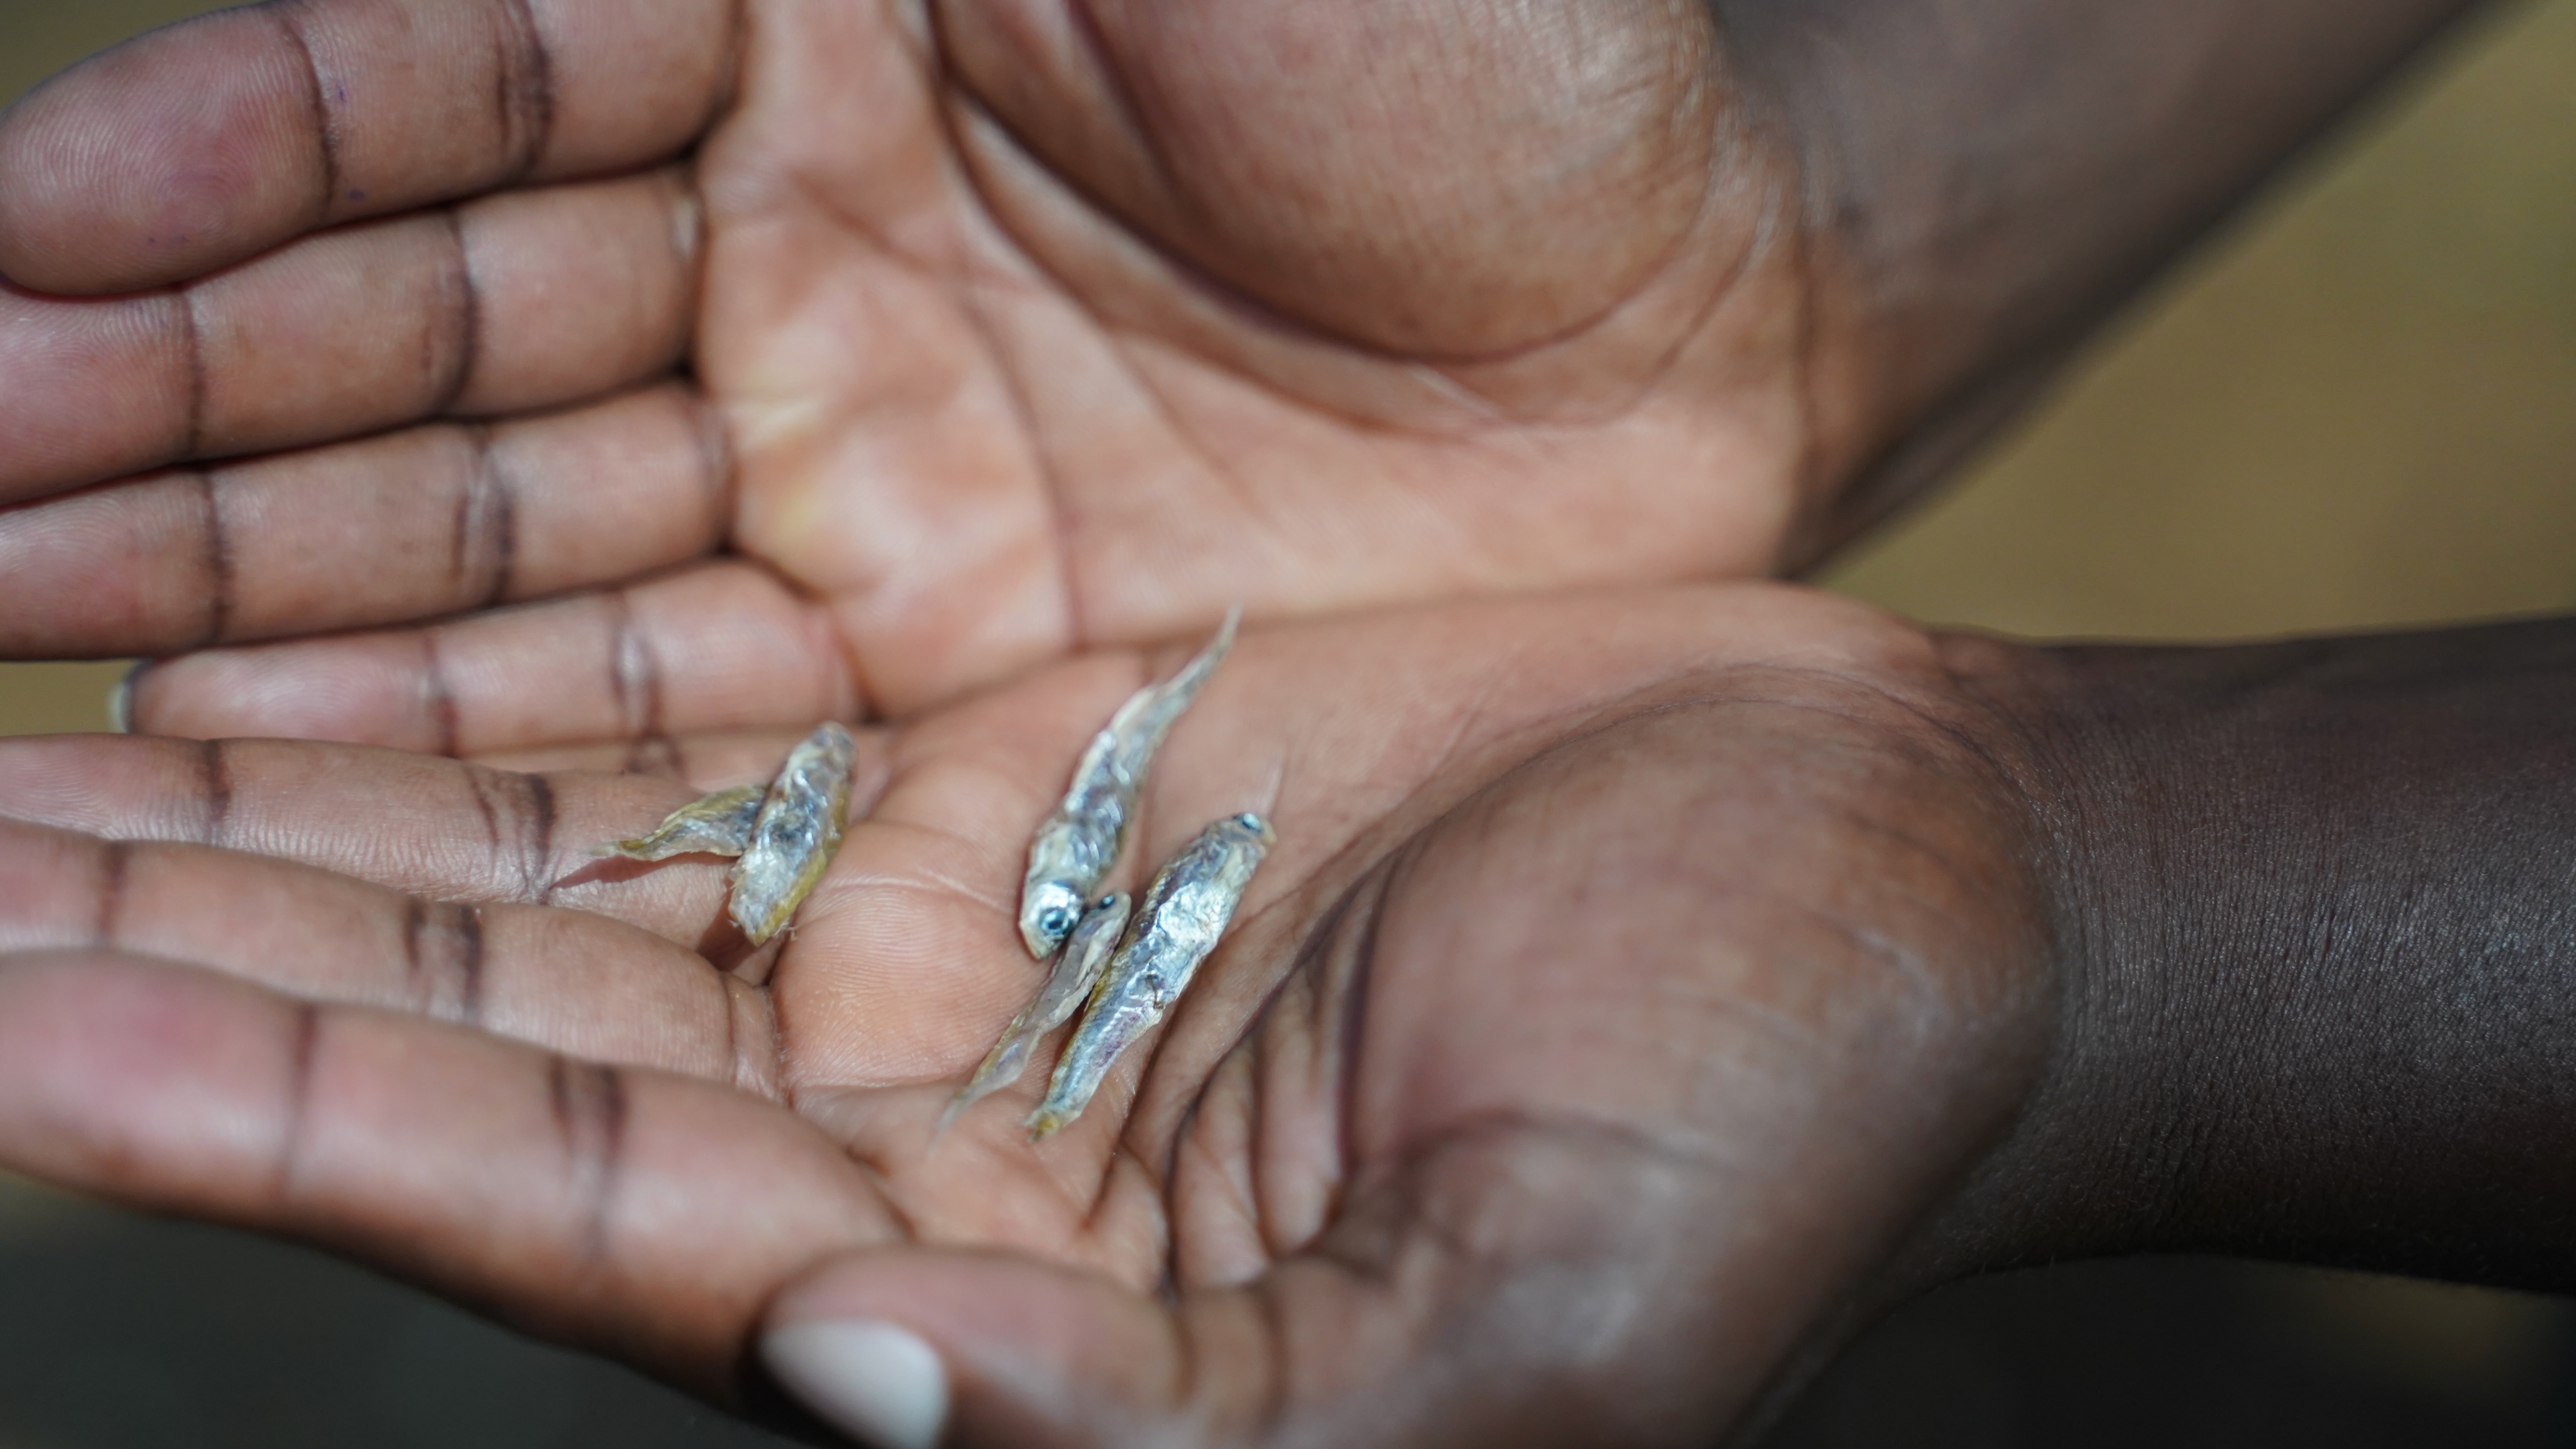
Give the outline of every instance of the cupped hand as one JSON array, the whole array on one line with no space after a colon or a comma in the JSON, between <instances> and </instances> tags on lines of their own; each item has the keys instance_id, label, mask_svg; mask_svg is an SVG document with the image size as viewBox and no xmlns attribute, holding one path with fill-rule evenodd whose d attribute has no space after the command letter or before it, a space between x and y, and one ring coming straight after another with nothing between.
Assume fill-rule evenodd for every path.
<instances>
[{"instance_id":1,"label":"cupped hand","mask_svg":"<svg viewBox=\"0 0 2576 1449\"><path fill-rule=\"evenodd\" d=\"M2052 1020L2052 978L2027 823L1973 706L1927 635L1853 604L1774 585L1435 608L1249 633L1171 739L1149 788L1126 883L1216 815L1259 808L1279 834L1229 937L1176 1009L1070 1129L1033 1146L1020 1128L1043 1070L932 1134L946 1100L1039 978L1012 925L1022 852L1084 741L1127 691L1180 656L1090 655L917 720L866 731L849 839L770 969L722 925L721 862L588 863L584 853L702 788L764 773L790 737L743 733L676 744L689 783L580 771L618 748L511 761L547 774L322 743L68 737L0 743L0 883L0 1161L114 1197L323 1240L544 1333L615 1353L724 1402L759 1401L758 1345L843 1426L915 1442L938 1405L955 1443L1704 1444L1797 1356L1886 1292L1886 1264L1949 1200L2030 1088ZM936 1354L946 1398L856 1396L809 1352L817 1324L892 1323Z\"/></svg>"},{"instance_id":2,"label":"cupped hand","mask_svg":"<svg viewBox=\"0 0 2576 1449\"><path fill-rule=\"evenodd\" d=\"M1627 0L1600 5L886 3L311 0L230 11L149 35L53 80L0 124L0 500L32 500L0 513L0 655L197 655L137 695L137 723L167 733L320 737L450 752L808 723L820 712L906 713L1053 656L1204 630L1236 600L1258 621L1408 600L1764 573L1792 547L1804 480L1850 460L1849 428L1810 357L1812 287L1792 144L1725 61L1706 7Z\"/></svg>"}]
</instances>

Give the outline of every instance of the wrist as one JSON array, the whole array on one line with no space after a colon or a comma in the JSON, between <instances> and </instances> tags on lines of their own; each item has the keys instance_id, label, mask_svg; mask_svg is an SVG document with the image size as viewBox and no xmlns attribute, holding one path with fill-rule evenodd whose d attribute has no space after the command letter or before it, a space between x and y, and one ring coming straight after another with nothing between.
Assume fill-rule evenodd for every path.
<instances>
[{"instance_id":1,"label":"wrist","mask_svg":"<svg viewBox=\"0 0 2576 1449\"><path fill-rule=\"evenodd\" d=\"M2554 1225L2576 1172L2576 925L2576 625L2542 622L2438 633L2212 649L2034 649L1966 638L1948 642L1953 669L1984 710L2029 802L2051 905L2060 1015L2050 1061L2019 1125L1972 1190L1976 1267L2118 1251L2217 1251L2554 1288L2576 1280L2576 1252Z\"/></svg>"}]
</instances>

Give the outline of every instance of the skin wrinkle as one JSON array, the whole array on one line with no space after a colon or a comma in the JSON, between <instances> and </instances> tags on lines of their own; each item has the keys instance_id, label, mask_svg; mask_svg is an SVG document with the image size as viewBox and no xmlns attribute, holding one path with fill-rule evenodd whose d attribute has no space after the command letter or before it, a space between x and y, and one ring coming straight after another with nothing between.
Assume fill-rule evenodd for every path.
<instances>
[{"instance_id":1,"label":"skin wrinkle","mask_svg":"<svg viewBox=\"0 0 2576 1449\"><path fill-rule=\"evenodd\" d=\"M495 36L493 106L508 160L500 186L507 187L525 180L541 161L552 133L556 103L551 52L528 0L501 0L499 15L501 25Z\"/></svg>"},{"instance_id":2,"label":"skin wrinkle","mask_svg":"<svg viewBox=\"0 0 2576 1449\"><path fill-rule=\"evenodd\" d=\"M482 916L479 907L406 897L404 920L405 978L412 988L412 1010L427 1018L476 1027L482 1020L481 1001L485 948Z\"/></svg>"},{"instance_id":3,"label":"skin wrinkle","mask_svg":"<svg viewBox=\"0 0 2576 1449\"><path fill-rule=\"evenodd\" d=\"M621 762L620 773L686 780L687 774L680 744L675 737L664 733L636 737Z\"/></svg>"},{"instance_id":4,"label":"skin wrinkle","mask_svg":"<svg viewBox=\"0 0 2576 1449\"><path fill-rule=\"evenodd\" d=\"M1333 936L1348 908L1347 891L1303 945L1283 982L1253 1019L1245 1038L1219 1070L1247 1048L1251 1054L1245 1093L1250 1099L1239 1110L1248 1163L1244 1181L1238 1184L1232 1173L1223 1172L1216 1153L1201 1149L1238 1201L1240 1213L1259 1235L1264 1255L1274 1263L1296 1246L1287 1242L1283 1225L1275 1223L1264 1205L1263 1165L1272 1158L1267 1146L1274 1131L1273 1114L1265 1110L1261 1085L1275 1079L1282 1069L1275 1061L1271 1043L1277 1031L1301 1029L1318 1050L1324 1047L1316 969L1308 963L1315 941ZM1292 990L1305 998L1302 1027L1283 1028L1278 1016ZM1203 1085L1180 1129L1180 1141L1193 1141L1192 1128L1210 1088Z\"/></svg>"},{"instance_id":5,"label":"skin wrinkle","mask_svg":"<svg viewBox=\"0 0 2576 1449\"><path fill-rule=\"evenodd\" d=\"M1693 224L1682 225L1625 296L1614 297L1592 314L1545 334L1481 352L1392 349L1318 326L1219 279L1141 224L1131 224L1103 195L1052 164L963 77L944 70L934 78L940 90L986 119L1020 154L1024 162L1076 196L1130 240L1154 253L1178 279L1199 293L1278 330L1376 360L1430 366L1456 382L1449 369L1504 364L1576 342L1608 323L1626 303L1665 277L1691 254L1697 225L1715 193L1713 167L1702 169L1700 193L1692 209ZM1085 47L1120 110L1120 118L1163 183L1163 195L1183 209L1204 217L1205 211L1188 189L1180 186L1156 136L1144 124L1130 84L1105 51L1087 0L1074 0L1068 8ZM1080 295L1005 223L987 195L970 147L958 146L986 217L1021 246L1022 254L1053 278L1067 296ZM1228 375L1259 386L1297 407L1379 432L1387 427L1344 418L1310 400L1282 393L1260 379L1228 369ZM1726 297L1745 270L1739 263L1715 294ZM1711 119L1717 125L1724 113L1720 107ZM1396 428L1397 436L1421 436Z\"/></svg>"},{"instance_id":6,"label":"skin wrinkle","mask_svg":"<svg viewBox=\"0 0 2576 1449\"><path fill-rule=\"evenodd\" d=\"M229 534L223 515L221 488L216 470L200 468L194 470L201 506L203 549L203 566L207 577L208 617L200 648L221 644L227 636L236 607L237 581Z\"/></svg>"},{"instance_id":7,"label":"skin wrinkle","mask_svg":"<svg viewBox=\"0 0 2576 1449\"><path fill-rule=\"evenodd\" d=\"M709 979L720 996L719 1013L725 1029L724 1058L731 1068L731 1084L738 1090L746 1090L751 1077L739 1040L738 1017L740 1006L731 984L732 978L720 969L711 969Z\"/></svg>"},{"instance_id":8,"label":"skin wrinkle","mask_svg":"<svg viewBox=\"0 0 2576 1449\"><path fill-rule=\"evenodd\" d=\"M339 153L341 129L321 67L303 26L301 2L276 6L271 12L282 35L290 42L302 61L301 72L306 83L308 113L315 143L317 200L312 212L313 224L324 224L339 212L343 171Z\"/></svg>"},{"instance_id":9,"label":"skin wrinkle","mask_svg":"<svg viewBox=\"0 0 2576 1449\"><path fill-rule=\"evenodd\" d=\"M484 938L482 912L478 905L452 907L453 931L458 949L457 966L459 981L458 1020L471 1026L480 1022L484 961Z\"/></svg>"},{"instance_id":10,"label":"skin wrinkle","mask_svg":"<svg viewBox=\"0 0 2576 1449\"><path fill-rule=\"evenodd\" d=\"M124 840L108 840L100 843L98 862L99 879L95 889L98 906L92 936L95 946L102 950L114 950L118 944L120 919L129 870L131 846Z\"/></svg>"},{"instance_id":11,"label":"skin wrinkle","mask_svg":"<svg viewBox=\"0 0 2576 1449\"><path fill-rule=\"evenodd\" d=\"M609 1259L610 1217L621 1174L628 1104L622 1073L613 1066L580 1062L556 1053L548 1062L549 1103L559 1132L568 1196L581 1223L578 1239L584 1273L594 1272Z\"/></svg>"},{"instance_id":12,"label":"skin wrinkle","mask_svg":"<svg viewBox=\"0 0 2576 1449\"><path fill-rule=\"evenodd\" d=\"M1186 1189L1193 1198L1204 1198L1220 1189L1231 1221L1261 1230L1261 1213L1248 1175L1257 1171L1261 1127L1257 1088L1245 1084L1267 1079L1267 1034L1256 1028L1208 1074L1174 1133L1175 1149L1167 1155L1167 1173L1174 1186L1174 1202L1166 1206L1175 1239L1183 1236L1178 1202L1190 1164L1195 1164L1218 1188L1194 1187ZM1235 1172L1233 1156L1206 1144L1198 1127L1207 1119L1207 1102L1221 1084L1225 1090L1222 1104L1237 1141L1247 1142L1243 1173ZM1174 1298L1184 1292L1179 1251L1166 1258L1159 1291ZM1241 1052L1248 1049L1253 1057L1248 1070L1240 1066ZM1263 1254L1266 1260L1275 1260L1264 1233Z\"/></svg>"},{"instance_id":13,"label":"skin wrinkle","mask_svg":"<svg viewBox=\"0 0 2576 1449\"><path fill-rule=\"evenodd\" d=\"M1769 250L1781 217L1790 213L1778 205L1779 181L1766 176L1764 205L1756 218L1752 238L1727 267L1654 363L1640 373L1638 383L1624 400L1603 412L1578 420L1581 426L1610 427L1630 419L1671 377L1689 346L1703 334L1708 321L1731 300ZM1698 207L1690 224L1680 229L1672 246L1627 298L1619 299L1597 317L1561 333L1468 359L1425 356L1418 361L1460 392L1482 403L1488 413L1511 421L1492 397L1456 376L1452 369L1506 363L1553 348L1571 346L1614 320L1619 310L1685 261L1701 227L1720 200L1716 179L1718 168L1738 158L1729 147L1714 147ZM1812 444L1815 415L1806 388L1808 361L1804 354L1812 339L1806 334L1815 293L1805 227L1793 227L1799 250L1791 269L1798 283L1800 355L1793 362L1799 379L1801 476Z\"/></svg>"},{"instance_id":14,"label":"skin wrinkle","mask_svg":"<svg viewBox=\"0 0 2576 1449\"><path fill-rule=\"evenodd\" d=\"M1151 1200L1159 1204L1169 1204L1168 1181L1158 1178L1151 1167L1128 1139L1122 1123L1122 1131L1104 1164L1094 1191L1079 1220L1078 1234L1084 1237L1100 1236L1103 1216L1108 1210L1118 1179L1118 1165L1123 1162L1133 1167L1145 1180ZM1137 1076L1139 1084L1150 1079L1150 1065ZM1131 1116L1137 1093L1130 1093L1126 1110Z\"/></svg>"},{"instance_id":15,"label":"skin wrinkle","mask_svg":"<svg viewBox=\"0 0 2576 1449\"><path fill-rule=\"evenodd\" d=\"M1318 1231L1324 1231L1338 1217L1352 1174L1357 1136L1354 1120L1358 1095L1357 1083L1363 1060L1369 1007L1372 997L1379 938L1387 900L1399 872L1409 878L1419 858L1418 849L1412 849L1380 874L1377 886L1358 921L1358 935L1343 971L1342 1000L1333 1025L1338 1034L1334 1048L1337 1060L1333 1155L1335 1178Z\"/></svg>"},{"instance_id":16,"label":"skin wrinkle","mask_svg":"<svg viewBox=\"0 0 2576 1449\"><path fill-rule=\"evenodd\" d=\"M322 1021L320 1005L308 1000L294 1000L287 1005L292 1014L284 1113L275 1167L269 1191L271 1200L283 1207L291 1201L308 1131L316 1060Z\"/></svg>"},{"instance_id":17,"label":"skin wrinkle","mask_svg":"<svg viewBox=\"0 0 2576 1449\"><path fill-rule=\"evenodd\" d=\"M403 936L405 960L405 975L407 980L417 981L423 970L422 937L427 927L428 901L420 896L406 896L404 902Z\"/></svg>"},{"instance_id":18,"label":"skin wrinkle","mask_svg":"<svg viewBox=\"0 0 2576 1449\"><path fill-rule=\"evenodd\" d=\"M1111 332L1111 353L1119 359L1121 369L1180 447L1241 502L1247 514L1279 532L1287 533L1275 509L1185 422L1162 391L1149 383L1134 359L1134 351ZM1063 566L1070 582L1075 561L1067 556ZM1069 531L1059 535L1061 544L1070 553ZM1060 516L1068 507L1060 498L1055 504ZM1049 487L1059 486L1050 478Z\"/></svg>"},{"instance_id":19,"label":"skin wrinkle","mask_svg":"<svg viewBox=\"0 0 2576 1449\"><path fill-rule=\"evenodd\" d=\"M980 290L961 281L955 288L960 311L979 338L987 355L996 363L1012 413L1037 476L1038 485L1049 514L1048 531L1054 543L1053 553L1066 636L1076 642L1086 638L1082 604L1072 557L1070 503L1056 459L1033 408L1021 370L1011 364L981 300Z\"/></svg>"},{"instance_id":20,"label":"skin wrinkle","mask_svg":"<svg viewBox=\"0 0 2576 1449\"><path fill-rule=\"evenodd\" d=\"M701 462L701 487L715 531L715 546L706 551L711 554L722 548L735 515L739 486L739 465L725 421L699 388L691 387L684 392L694 421L694 432ZM703 257L698 264L703 271Z\"/></svg>"},{"instance_id":21,"label":"skin wrinkle","mask_svg":"<svg viewBox=\"0 0 2576 1449\"><path fill-rule=\"evenodd\" d=\"M197 747L199 771L198 792L202 807L196 838L200 844L221 849L225 844L233 795L228 742L219 738L200 742Z\"/></svg>"},{"instance_id":22,"label":"skin wrinkle","mask_svg":"<svg viewBox=\"0 0 2576 1449\"><path fill-rule=\"evenodd\" d=\"M1361 343L1340 338L1238 292L1142 234L1123 231L1119 234L1150 251L1166 270L1166 280L1255 330L1333 347L1413 369L1430 369L1447 389L1482 404L1477 421L1488 430L1512 426L1517 420L1495 413L1491 400L1440 369L1440 361L1408 354L1380 353ZM1222 375L1287 407L1312 415L1358 435L1401 441L1443 441L1466 436L1464 432L1410 426L1358 414L1288 390L1258 372L1225 366ZM949 130L983 218L1017 247L1019 256L1063 297L1080 297L1083 291L1008 226L992 199L974 150L951 123ZM983 119L1014 143L1023 164L1100 211L1091 195L1035 158L1001 119L972 92L960 88L949 93L963 111ZM1150 331L1123 327L1110 317L1086 314L1086 320L1122 349L1160 349L1198 368L1222 366L1215 361L1170 346ZM889 247L868 223L851 215L800 182L800 186L826 214L866 235L882 249ZM1512 360L1513 353L1500 353L1491 358L1453 359L1448 365ZM922 276L940 279L919 262L907 262ZM1017 278L1003 278L1008 287L1025 286Z\"/></svg>"},{"instance_id":23,"label":"skin wrinkle","mask_svg":"<svg viewBox=\"0 0 2576 1449\"><path fill-rule=\"evenodd\" d=\"M542 774L516 775L522 806L520 839L522 844L520 856L522 890L525 898L543 905L552 894L554 878L552 868L553 836L558 819L558 807L550 780Z\"/></svg>"},{"instance_id":24,"label":"skin wrinkle","mask_svg":"<svg viewBox=\"0 0 2576 1449\"><path fill-rule=\"evenodd\" d=\"M1191 212L1204 213L1183 185L1157 130L1146 123L1144 108L1124 68L1116 64L1091 0L1069 0L1064 9L1073 32L1100 79L1126 133L1150 167L1154 180L1165 197ZM950 83L964 90L963 77L949 71Z\"/></svg>"},{"instance_id":25,"label":"skin wrinkle","mask_svg":"<svg viewBox=\"0 0 2576 1449\"><path fill-rule=\"evenodd\" d=\"M432 416L450 413L472 383L482 343L482 302L461 209L451 206L441 210L449 240L452 264L448 275L441 278L440 291L451 299L444 329L432 324L422 335L426 372L436 379L429 392L433 400L426 410Z\"/></svg>"},{"instance_id":26,"label":"skin wrinkle","mask_svg":"<svg viewBox=\"0 0 2576 1449\"><path fill-rule=\"evenodd\" d=\"M668 194L670 222L666 235L673 264L671 273L675 290L675 315L686 318L698 317L704 293L705 258L707 253L708 226L706 206L697 187L695 160L684 161L661 174L660 183ZM685 367L686 347L678 365Z\"/></svg>"},{"instance_id":27,"label":"skin wrinkle","mask_svg":"<svg viewBox=\"0 0 2576 1449\"><path fill-rule=\"evenodd\" d=\"M434 740L430 753L451 757L457 756L459 739L459 710L444 664L438 629L420 630L421 670L420 692L423 704L433 726Z\"/></svg>"},{"instance_id":28,"label":"skin wrinkle","mask_svg":"<svg viewBox=\"0 0 2576 1449\"><path fill-rule=\"evenodd\" d=\"M492 424L476 424L465 430L472 454L466 482L456 506L451 547L451 572L455 596L469 609L488 609L509 597L513 587L517 547L517 482L501 460Z\"/></svg>"},{"instance_id":29,"label":"skin wrinkle","mask_svg":"<svg viewBox=\"0 0 2576 1449\"><path fill-rule=\"evenodd\" d=\"M202 323L197 311L199 294L195 285L176 287L171 294L176 304L181 349L187 376L187 393L175 457L189 459L202 455L210 384Z\"/></svg>"},{"instance_id":30,"label":"skin wrinkle","mask_svg":"<svg viewBox=\"0 0 2576 1449\"><path fill-rule=\"evenodd\" d=\"M466 762L460 762L475 805L485 827L487 847L487 870L496 883L500 875L501 844L499 814L489 791L502 785L502 772Z\"/></svg>"},{"instance_id":31,"label":"skin wrinkle","mask_svg":"<svg viewBox=\"0 0 2576 1449\"><path fill-rule=\"evenodd\" d=\"M1167 1339L1171 1343L1174 1383L1169 1397L1175 1407L1190 1405L1197 1397L1202 1370L1197 1339L1180 1313L1169 1313L1163 1318Z\"/></svg>"},{"instance_id":32,"label":"skin wrinkle","mask_svg":"<svg viewBox=\"0 0 2576 1449\"><path fill-rule=\"evenodd\" d=\"M610 652L612 697L618 704L622 737L632 739L664 733L663 685L660 664L648 638L636 620L630 590L620 588L607 596L613 640Z\"/></svg>"}]
</instances>

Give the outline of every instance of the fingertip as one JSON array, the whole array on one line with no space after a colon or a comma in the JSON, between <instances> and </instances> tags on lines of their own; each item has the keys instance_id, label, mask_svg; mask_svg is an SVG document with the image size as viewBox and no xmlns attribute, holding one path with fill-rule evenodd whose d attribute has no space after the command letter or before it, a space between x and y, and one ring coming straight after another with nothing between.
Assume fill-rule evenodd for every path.
<instances>
[{"instance_id":1,"label":"fingertip","mask_svg":"<svg viewBox=\"0 0 2576 1449\"><path fill-rule=\"evenodd\" d=\"M1159 1306L1094 1274L1005 1252L907 1247L863 1251L826 1264L789 1287L771 1304L761 1342L762 1360L777 1381L812 1412L871 1443L1052 1445L1137 1443L1139 1427L1162 1419L1173 1389L1168 1318Z\"/></svg>"},{"instance_id":2,"label":"fingertip","mask_svg":"<svg viewBox=\"0 0 2576 1449\"><path fill-rule=\"evenodd\" d=\"M889 1321L862 1319L799 1322L768 1331L759 1345L765 1366L783 1387L832 1426L880 1449L934 1449L945 1429L949 1404L947 1376L937 1352L917 1334Z\"/></svg>"}]
</instances>

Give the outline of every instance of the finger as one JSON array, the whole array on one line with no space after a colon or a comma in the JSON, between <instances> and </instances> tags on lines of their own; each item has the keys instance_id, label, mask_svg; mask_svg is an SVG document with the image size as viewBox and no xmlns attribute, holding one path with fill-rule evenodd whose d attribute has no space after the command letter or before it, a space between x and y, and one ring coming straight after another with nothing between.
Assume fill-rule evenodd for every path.
<instances>
[{"instance_id":1,"label":"finger","mask_svg":"<svg viewBox=\"0 0 2576 1449\"><path fill-rule=\"evenodd\" d=\"M276 740L191 741L141 736L67 735L0 740L0 815L113 840L191 843L296 861L408 894L455 902L566 906L610 917L706 955L729 960L743 945L726 924L723 863L684 858L646 868L594 861L592 847L639 833L704 789L646 775L518 774L437 757L365 747ZM852 814L863 814L882 785L885 751L881 732L860 731ZM791 738L763 757L742 753L743 776L707 788L768 778L794 742Z\"/></svg>"},{"instance_id":2,"label":"finger","mask_svg":"<svg viewBox=\"0 0 2576 1449\"><path fill-rule=\"evenodd\" d=\"M164 285L243 259L310 229L529 181L617 172L676 155L705 126L730 80L736 6L709 0L328 0L227 11L153 33L95 58L41 87L0 120L0 274L48 292L106 293Z\"/></svg>"},{"instance_id":3,"label":"finger","mask_svg":"<svg viewBox=\"0 0 2576 1449\"><path fill-rule=\"evenodd\" d=\"M1497 1123L1432 1143L1411 1166L1354 1184L1329 1234L1246 1285L1164 1298L1028 1259L908 1247L865 1253L824 1268L783 1293L767 1317L761 1350L771 1371L818 1414L856 1435L890 1445L1100 1446L1168 1442L1220 1445L1678 1445L1710 1443L1776 1344L1726 1327L1760 1318L1769 1283L1747 1280L1747 1300L1727 1301L1687 1229L1728 1237L1707 1211L1707 1167L1580 1131Z\"/></svg>"},{"instance_id":4,"label":"finger","mask_svg":"<svg viewBox=\"0 0 2576 1449\"><path fill-rule=\"evenodd\" d=\"M529 1331L596 1346L718 1397L728 1390L754 1315L779 1282L821 1253L889 1239L895 1230L858 1171L805 1123L759 1099L689 1078L595 1066L414 1018L301 1002L205 972L104 952L0 957L0 1163L127 1203L317 1239L499 1314Z\"/></svg>"},{"instance_id":5,"label":"finger","mask_svg":"<svg viewBox=\"0 0 2576 1449\"><path fill-rule=\"evenodd\" d=\"M766 726L800 726L857 716L862 704L828 618L759 568L718 561L613 591L512 608L418 629L202 652L153 666L134 681L130 697L134 725L149 732L204 738L251 735L370 743L450 755Z\"/></svg>"},{"instance_id":6,"label":"finger","mask_svg":"<svg viewBox=\"0 0 2576 1449\"><path fill-rule=\"evenodd\" d=\"M690 952L629 926L584 912L432 902L296 863L190 845L113 841L15 821L0 821L0 951L99 949L190 961L306 999L398 1010L461 1024L592 1060L671 1070L766 1093L779 1079L766 997Z\"/></svg>"},{"instance_id":7,"label":"finger","mask_svg":"<svg viewBox=\"0 0 2576 1449\"><path fill-rule=\"evenodd\" d=\"M702 403L684 387L664 385L571 412L483 426L433 425L370 440L218 467L169 472L0 511L0 656L61 658L164 655L220 643L406 622L615 582L711 552L723 539L729 505L722 448Z\"/></svg>"},{"instance_id":8,"label":"finger","mask_svg":"<svg viewBox=\"0 0 2576 1449\"><path fill-rule=\"evenodd\" d=\"M475 762L498 770L525 773L587 772L650 776L680 781L700 795L773 778L788 753L811 730L792 726L721 731L496 752L475 756ZM882 730L854 730L861 748L848 814L851 820L863 819L883 785L886 771L886 743Z\"/></svg>"},{"instance_id":9,"label":"finger","mask_svg":"<svg viewBox=\"0 0 2576 1449\"><path fill-rule=\"evenodd\" d=\"M495 196L442 211L364 224L303 240L272 255L172 291L98 300L65 300L0 289L0 501L194 458L219 457L319 442L444 414L475 416L552 406L598 395L667 370L685 349L694 304L698 211L682 176L671 173Z\"/></svg>"}]
</instances>

